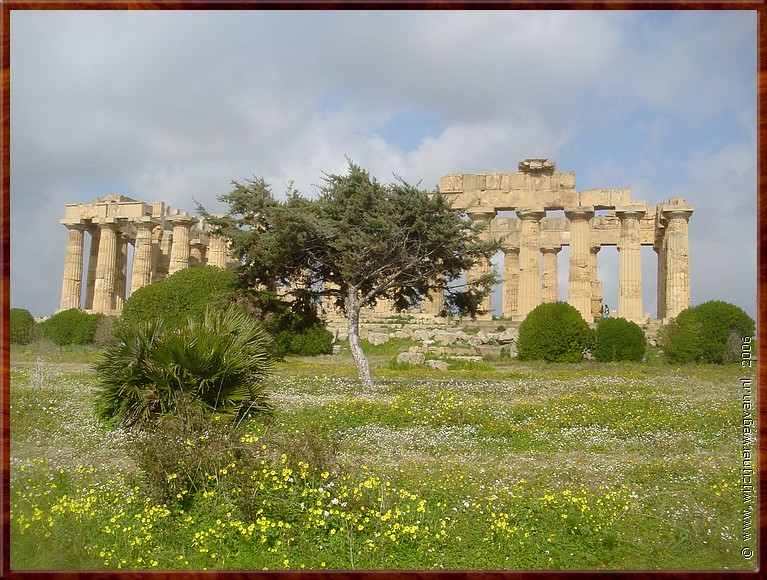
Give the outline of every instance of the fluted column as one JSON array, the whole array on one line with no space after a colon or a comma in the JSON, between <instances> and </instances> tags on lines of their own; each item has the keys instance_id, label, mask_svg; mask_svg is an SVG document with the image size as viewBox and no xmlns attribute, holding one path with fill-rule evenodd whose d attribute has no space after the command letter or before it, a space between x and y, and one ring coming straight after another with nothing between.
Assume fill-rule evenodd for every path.
<instances>
[{"instance_id":1,"label":"fluted column","mask_svg":"<svg viewBox=\"0 0 767 580\"><path fill-rule=\"evenodd\" d=\"M173 236L172 230L166 228L166 224L162 224L153 231L154 263L154 273L153 282L159 281L167 277L169 270Z\"/></svg>"},{"instance_id":2,"label":"fluted column","mask_svg":"<svg viewBox=\"0 0 767 580\"><path fill-rule=\"evenodd\" d=\"M598 263L597 254L601 249L601 245L597 243L590 245L590 261L591 283L591 310L592 316L602 314L603 310L602 297L603 299L602 282L598 280Z\"/></svg>"},{"instance_id":3,"label":"fluted column","mask_svg":"<svg viewBox=\"0 0 767 580\"><path fill-rule=\"evenodd\" d=\"M526 208L516 210L517 216L521 219L520 230L519 271L518 301L517 314L522 317L526 317L528 313L541 303L540 272L540 221L545 215L545 211L541 208Z\"/></svg>"},{"instance_id":4,"label":"fluted column","mask_svg":"<svg viewBox=\"0 0 767 580\"><path fill-rule=\"evenodd\" d=\"M96 270L100 241L100 228L96 225L91 224L87 230L91 237L85 288L85 299L84 310L91 310L93 306L95 288Z\"/></svg>"},{"instance_id":5,"label":"fluted column","mask_svg":"<svg viewBox=\"0 0 767 580\"><path fill-rule=\"evenodd\" d=\"M496 215L495 210L489 210L486 208L469 208L467 213L473 222L484 224L484 229L480 232L480 237L483 241L487 241L491 239L490 222ZM471 270L468 271L466 275L467 285L471 285L484 276L488 274L493 270L489 259L480 259ZM491 296L489 293L478 308L485 313L477 317L483 319L492 319L492 313Z\"/></svg>"},{"instance_id":6,"label":"fluted column","mask_svg":"<svg viewBox=\"0 0 767 580\"><path fill-rule=\"evenodd\" d=\"M100 240L95 272L95 279L93 303L93 310L97 312L106 312L115 310L115 282L117 262L117 233L118 225L116 221L99 224L100 234Z\"/></svg>"},{"instance_id":7,"label":"fluted column","mask_svg":"<svg viewBox=\"0 0 767 580\"><path fill-rule=\"evenodd\" d=\"M542 303L556 302L558 299L558 262L557 255L561 250L561 246L541 246L541 252L543 257L542 288Z\"/></svg>"},{"instance_id":8,"label":"fluted column","mask_svg":"<svg viewBox=\"0 0 767 580\"><path fill-rule=\"evenodd\" d=\"M520 249L517 247L513 248L503 248L504 256L504 273L503 288L502 315L505 317L510 318L517 315L519 282L519 259Z\"/></svg>"},{"instance_id":9,"label":"fluted column","mask_svg":"<svg viewBox=\"0 0 767 580\"><path fill-rule=\"evenodd\" d=\"M591 279L590 256L590 221L594 214L594 209L590 207L567 208L564 213L570 221L570 259L568 281L568 302L580 312L584 319L588 322L592 322L591 309Z\"/></svg>"},{"instance_id":10,"label":"fluted column","mask_svg":"<svg viewBox=\"0 0 767 580\"><path fill-rule=\"evenodd\" d=\"M682 311L690 306L690 280L689 257L688 221L693 211L691 207L675 208L671 209L667 205L663 212L663 218L666 222L665 238L666 294L665 304L666 308L665 317L670 318L675 317Z\"/></svg>"},{"instance_id":11,"label":"fluted column","mask_svg":"<svg viewBox=\"0 0 767 580\"><path fill-rule=\"evenodd\" d=\"M167 218L173 225L173 234L170 258L169 270L168 271L169 275L189 267L190 248L189 239L189 229L195 223L196 219L188 216L171 216Z\"/></svg>"},{"instance_id":12,"label":"fluted column","mask_svg":"<svg viewBox=\"0 0 767 580\"><path fill-rule=\"evenodd\" d=\"M660 320L666 318L666 255L665 232L665 226L658 222L656 224L656 230L653 248L657 255L657 318Z\"/></svg>"},{"instance_id":13,"label":"fluted column","mask_svg":"<svg viewBox=\"0 0 767 580\"><path fill-rule=\"evenodd\" d=\"M190 243L190 265L198 265L207 264L207 251L208 247L205 242L198 238Z\"/></svg>"},{"instance_id":14,"label":"fluted column","mask_svg":"<svg viewBox=\"0 0 767 580\"><path fill-rule=\"evenodd\" d=\"M132 268L131 279L131 294L138 289L148 285L152 282L152 231L156 224L151 218L144 218L136 223L137 229Z\"/></svg>"},{"instance_id":15,"label":"fluted column","mask_svg":"<svg viewBox=\"0 0 767 580\"><path fill-rule=\"evenodd\" d=\"M618 314L621 318L638 323L643 322L642 307L642 283L640 218L647 212L644 208L627 207L623 208L617 207L616 214L620 221L620 235L618 247L620 254L619 295Z\"/></svg>"},{"instance_id":16,"label":"fluted column","mask_svg":"<svg viewBox=\"0 0 767 580\"><path fill-rule=\"evenodd\" d=\"M87 224L75 223L64 223L68 229L68 236L62 285L61 302L60 306L61 310L65 310L73 308L80 308L82 289L83 261L84 232L87 227Z\"/></svg>"},{"instance_id":17,"label":"fluted column","mask_svg":"<svg viewBox=\"0 0 767 580\"><path fill-rule=\"evenodd\" d=\"M209 235L209 246L207 254L207 264L213 266L225 269L227 262L227 240L221 236Z\"/></svg>"},{"instance_id":18,"label":"fluted column","mask_svg":"<svg viewBox=\"0 0 767 580\"><path fill-rule=\"evenodd\" d=\"M431 291L425 296L422 303L421 312L426 315L436 317L441 313L445 305L445 298L444 289L441 288ZM442 277L438 278L439 283L444 283L444 279Z\"/></svg>"},{"instance_id":19,"label":"fluted column","mask_svg":"<svg viewBox=\"0 0 767 580\"><path fill-rule=\"evenodd\" d=\"M125 300L127 288L128 247L129 243L128 237L122 232L118 230L117 237L116 271L115 276L115 287L113 307L117 312L121 311Z\"/></svg>"}]
</instances>

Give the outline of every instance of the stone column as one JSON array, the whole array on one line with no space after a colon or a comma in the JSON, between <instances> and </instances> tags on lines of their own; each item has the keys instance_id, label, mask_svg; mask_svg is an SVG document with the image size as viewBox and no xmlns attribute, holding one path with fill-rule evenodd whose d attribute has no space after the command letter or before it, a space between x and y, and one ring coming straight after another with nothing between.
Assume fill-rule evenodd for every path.
<instances>
[{"instance_id":1,"label":"stone column","mask_svg":"<svg viewBox=\"0 0 767 580\"><path fill-rule=\"evenodd\" d=\"M113 221L100 224L100 240L97 260L93 304L93 310L97 312L107 312L115 310L115 298L118 243L117 236L118 223L112 218L106 218Z\"/></svg>"},{"instance_id":2,"label":"stone column","mask_svg":"<svg viewBox=\"0 0 767 580\"><path fill-rule=\"evenodd\" d=\"M541 246L541 252L543 257L542 288L542 303L556 302L558 299L558 266L557 255L561 250L561 246Z\"/></svg>"},{"instance_id":3,"label":"stone column","mask_svg":"<svg viewBox=\"0 0 767 580\"><path fill-rule=\"evenodd\" d=\"M326 320L336 322L342 321L346 319L346 317L342 309L336 306L336 296L323 295L321 299L322 303L322 308L325 314ZM340 287L333 282L326 280L323 283L323 290L334 291Z\"/></svg>"},{"instance_id":4,"label":"stone column","mask_svg":"<svg viewBox=\"0 0 767 580\"><path fill-rule=\"evenodd\" d=\"M152 231L156 224L155 220L147 216L136 222L137 231L135 243L131 277L131 294L138 289L148 285L152 282Z\"/></svg>"},{"instance_id":5,"label":"stone column","mask_svg":"<svg viewBox=\"0 0 767 580\"><path fill-rule=\"evenodd\" d=\"M80 308L81 302L82 287L84 232L87 227L87 224L77 223L63 223L68 229L68 239L65 257L60 309L65 310L76 308Z\"/></svg>"},{"instance_id":6,"label":"stone column","mask_svg":"<svg viewBox=\"0 0 767 580\"><path fill-rule=\"evenodd\" d=\"M189 229L197 220L187 215L169 216L168 219L173 225L173 239L171 248L170 263L168 271L169 275L189 267L190 248L189 239Z\"/></svg>"},{"instance_id":7,"label":"stone column","mask_svg":"<svg viewBox=\"0 0 767 580\"><path fill-rule=\"evenodd\" d=\"M468 208L467 213L473 222L484 224L484 228L479 235L481 240L486 241L491 240L490 221L495 217L496 213L494 209L482 208ZM466 274L467 285L470 286L483 276L488 274L492 271L491 261L482 259ZM489 293L478 308L485 312L476 318L480 319L492 320L492 313L491 296Z\"/></svg>"},{"instance_id":8,"label":"stone column","mask_svg":"<svg viewBox=\"0 0 767 580\"><path fill-rule=\"evenodd\" d=\"M540 221L545 215L545 211L541 208L526 208L515 210L520 220L519 279L517 315L523 318L532 310L541 303L540 272Z\"/></svg>"},{"instance_id":9,"label":"stone column","mask_svg":"<svg viewBox=\"0 0 767 580\"><path fill-rule=\"evenodd\" d=\"M655 237L653 248L657 255L657 318L660 320L666 318L666 255L665 232L665 226L657 219Z\"/></svg>"},{"instance_id":10,"label":"stone column","mask_svg":"<svg viewBox=\"0 0 767 580\"><path fill-rule=\"evenodd\" d=\"M386 298L379 298L376 302L373 312L374 315L380 317L387 317L396 315L396 311L393 300Z\"/></svg>"},{"instance_id":11,"label":"stone column","mask_svg":"<svg viewBox=\"0 0 767 580\"><path fill-rule=\"evenodd\" d=\"M190 265L202 265L207 264L207 253L208 245L201 239L197 238L190 243Z\"/></svg>"},{"instance_id":12,"label":"stone column","mask_svg":"<svg viewBox=\"0 0 767 580\"><path fill-rule=\"evenodd\" d=\"M167 277L169 270L173 236L172 230L166 228L167 224L163 223L153 231L153 245L155 249L154 267L155 268L153 281L159 281Z\"/></svg>"},{"instance_id":13,"label":"stone column","mask_svg":"<svg viewBox=\"0 0 767 580\"><path fill-rule=\"evenodd\" d=\"M592 244L590 248L590 260L591 282L591 312L593 317L603 312L603 300L602 283L598 279L598 264L597 255L601 248L601 244Z\"/></svg>"},{"instance_id":14,"label":"stone column","mask_svg":"<svg viewBox=\"0 0 767 580\"><path fill-rule=\"evenodd\" d=\"M127 288L128 245L130 240L125 233L118 231L117 236L116 272L115 279L114 310L121 311L124 304Z\"/></svg>"},{"instance_id":15,"label":"stone column","mask_svg":"<svg viewBox=\"0 0 767 580\"><path fill-rule=\"evenodd\" d=\"M207 264L213 266L225 269L227 262L227 240L221 236L209 235L209 246L207 254Z\"/></svg>"},{"instance_id":16,"label":"stone column","mask_svg":"<svg viewBox=\"0 0 767 580\"><path fill-rule=\"evenodd\" d=\"M87 229L91 235L91 242L88 263L86 286L85 306L85 310L92 310L94 301L96 273L96 269L100 244L100 229L98 225L92 225Z\"/></svg>"},{"instance_id":17,"label":"stone column","mask_svg":"<svg viewBox=\"0 0 767 580\"><path fill-rule=\"evenodd\" d=\"M665 258L666 274L665 279L666 293L665 303L666 309L665 318L674 318L682 311L690 306L690 280L689 257L688 221L694 210L689 206L674 208L666 205L663 210L663 218L666 222L665 239Z\"/></svg>"},{"instance_id":18,"label":"stone column","mask_svg":"<svg viewBox=\"0 0 767 580\"><path fill-rule=\"evenodd\" d=\"M594 214L594 207L579 207L565 209L565 215L570 221L570 259L568 281L568 302L579 311L585 320L589 323L593 321L591 314L591 282L590 251L590 221Z\"/></svg>"},{"instance_id":19,"label":"stone column","mask_svg":"<svg viewBox=\"0 0 767 580\"><path fill-rule=\"evenodd\" d=\"M440 288L441 289L430 291L423 299L421 310L422 314L432 317L438 317L444 308L445 304L445 297L444 290ZM444 279L440 277L439 282L443 283Z\"/></svg>"},{"instance_id":20,"label":"stone column","mask_svg":"<svg viewBox=\"0 0 767 580\"><path fill-rule=\"evenodd\" d=\"M638 323L643 322L642 299L641 235L639 219L647 212L644 208L630 207L616 207L616 214L620 221L620 235L618 247L620 254L619 295L618 314L621 318Z\"/></svg>"},{"instance_id":21,"label":"stone column","mask_svg":"<svg viewBox=\"0 0 767 580\"><path fill-rule=\"evenodd\" d=\"M504 256L504 269L503 290L502 313L504 317L510 318L517 315L519 282L519 259L520 249L517 247L513 248L503 248Z\"/></svg>"}]
</instances>

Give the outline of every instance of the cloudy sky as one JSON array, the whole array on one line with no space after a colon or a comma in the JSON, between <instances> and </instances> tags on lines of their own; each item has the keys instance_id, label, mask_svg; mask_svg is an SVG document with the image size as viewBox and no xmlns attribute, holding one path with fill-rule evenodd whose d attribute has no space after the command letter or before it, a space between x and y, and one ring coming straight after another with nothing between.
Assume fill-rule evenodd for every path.
<instances>
[{"instance_id":1,"label":"cloudy sky","mask_svg":"<svg viewBox=\"0 0 767 580\"><path fill-rule=\"evenodd\" d=\"M290 180L307 196L315 195L322 172L345 172L347 155L384 182L396 175L431 190L445 173L515 172L520 159L543 156L556 162L558 171L575 171L577 188L631 188L632 197L653 205L677 195L696 207L690 226L692 304L716 298L734 303L756 317L756 13L752 11L669 11L11 11L11 306L29 309L36 317L51 314L59 307L67 230L60 223L66 203L87 203L106 193L119 193L149 203L160 200L193 213L196 199L213 212L226 209L216 198L230 190L231 181L263 176L280 195ZM618 251L605 247L598 256L606 303L617 306ZM644 312L655 313L656 254L644 248ZM566 299L567 251L560 258L560 299Z\"/></svg>"}]
</instances>

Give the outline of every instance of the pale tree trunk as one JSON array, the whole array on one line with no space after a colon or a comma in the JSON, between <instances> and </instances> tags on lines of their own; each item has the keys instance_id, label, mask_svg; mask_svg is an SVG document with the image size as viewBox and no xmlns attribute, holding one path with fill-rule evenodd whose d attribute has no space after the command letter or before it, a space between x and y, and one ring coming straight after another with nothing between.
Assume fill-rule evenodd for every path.
<instances>
[{"instance_id":1,"label":"pale tree trunk","mask_svg":"<svg viewBox=\"0 0 767 580\"><path fill-rule=\"evenodd\" d=\"M347 299L348 331L349 343L351 352L358 371L358 375L360 380L366 388L371 389L374 387L368 361L361 347L359 332L359 323L361 307L361 302L358 296L356 287L349 285Z\"/></svg>"}]
</instances>

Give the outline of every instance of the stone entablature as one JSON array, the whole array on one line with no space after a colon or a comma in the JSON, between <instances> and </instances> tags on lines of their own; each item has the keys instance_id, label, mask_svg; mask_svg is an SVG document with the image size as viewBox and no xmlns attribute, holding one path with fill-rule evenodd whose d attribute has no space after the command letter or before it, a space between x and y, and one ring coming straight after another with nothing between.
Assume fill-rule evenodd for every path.
<instances>
[{"instance_id":1,"label":"stone entablature","mask_svg":"<svg viewBox=\"0 0 767 580\"><path fill-rule=\"evenodd\" d=\"M503 316L522 320L538 303L557 300L556 252L564 246L570 247L568 300L590 323L602 307L602 286L597 277L597 255L602 246L616 246L620 252L620 267L618 316L637 322L647 321L642 312L642 287L641 246L652 246L658 255L657 318L663 320L674 317L690 305L688 221L694 209L682 199L673 197L657 206L648 206L642 200L631 200L630 189L593 189L576 191L574 172L557 172L555 163L544 159L528 159L519 163L519 171L514 173L452 174L440 179L439 190L456 208L464 210L471 219L489 222L489 236L502 242L504 256ZM564 211L565 216L547 216L547 211ZM515 212L515 217L499 216L498 212ZM607 215L595 215L597 210L607 210Z\"/></svg>"},{"instance_id":2,"label":"stone entablature","mask_svg":"<svg viewBox=\"0 0 767 580\"><path fill-rule=\"evenodd\" d=\"M68 204L61 224L69 228L60 309L83 308L88 311L112 314L121 312L127 293L127 280L130 279L130 293L177 271L193 265L204 264L225 268L234 258L229 254L227 240L209 234L206 222L178 209L172 209L163 202L156 202L151 205L120 195L108 195L95 199L91 204ZM85 262L83 251L86 231L90 237L90 248L85 279L83 277ZM128 263L128 244L134 246L132 265Z\"/></svg>"}]
</instances>

